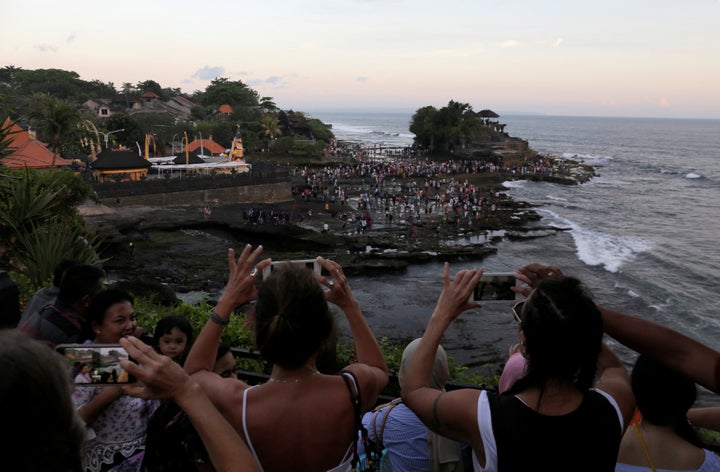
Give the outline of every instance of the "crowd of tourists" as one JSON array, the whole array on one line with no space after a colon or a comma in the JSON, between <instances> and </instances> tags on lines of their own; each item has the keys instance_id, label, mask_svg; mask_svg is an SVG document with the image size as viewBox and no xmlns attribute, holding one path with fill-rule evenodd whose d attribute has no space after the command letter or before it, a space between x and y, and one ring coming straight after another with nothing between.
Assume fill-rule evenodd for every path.
<instances>
[{"instance_id":1,"label":"crowd of tourists","mask_svg":"<svg viewBox=\"0 0 720 472\"><path fill-rule=\"evenodd\" d=\"M533 263L517 268L515 292L523 300L512 306L518 325L518 338L497 388L463 388L446 391L448 360L441 342L444 333L463 311L483 309L469 298L484 273L482 269L461 270L452 275L447 262L438 285L438 298L422 336L406 346L399 370L401 397L378 407L378 398L390 379L387 365L375 334L370 329L340 264L318 257L321 273L288 263L262 278L272 260L262 258L262 247L245 246L239 255L229 249L226 287L199 334L182 315L161 318L151 336L138 330L132 294L106 286L105 273L98 267L67 261L56 267L55 286L39 291L27 306L17 328L0 331L0 370L3 417L12 430L0 446L11 470L83 471L286 470L309 471L390 470L398 471L583 470L597 471L720 470L720 459L702 443L693 426L720 430L720 408L693 409L697 384L720 394L720 353L662 325L597 305L579 279L565 275L559 267ZM268 381L252 386L235 376L236 361L219 340L238 308L251 304L255 343L262 358L272 365ZM116 377L99 379L81 362L69 368L56 347L67 344L122 346L130 356L119 360L121 371ZM330 304L342 311L354 343L353 363L342 367L324 361L335 337L335 323ZM604 339L604 332L640 354L631 375Z\"/></svg>"}]
</instances>

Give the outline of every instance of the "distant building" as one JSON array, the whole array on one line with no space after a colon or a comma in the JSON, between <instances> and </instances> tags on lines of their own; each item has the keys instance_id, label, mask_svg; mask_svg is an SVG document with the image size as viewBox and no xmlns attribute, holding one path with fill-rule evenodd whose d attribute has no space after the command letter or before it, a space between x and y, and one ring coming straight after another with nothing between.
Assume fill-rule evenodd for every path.
<instances>
[{"instance_id":1,"label":"distant building","mask_svg":"<svg viewBox=\"0 0 720 472\"><path fill-rule=\"evenodd\" d=\"M0 164L10 168L21 168L46 169L71 166L72 161L56 156L54 160L53 152L48 149L46 144L36 139L35 133L24 129L8 118L7 118L2 126L3 129L10 127L10 134L4 142L9 141L8 150L12 153L0 161Z\"/></svg>"},{"instance_id":2,"label":"distant building","mask_svg":"<svg viewBox=\"0 0 720 472\"><path fill-rule=\"evenodd\" d=\"M186 145L189 152L196 153L204 155L218 155L222 154L226 152L227 148L214 141L211 135L209 138L203 139L196 139Z\"/></svg>"},{"instance_id":3,"label":"distant building","mask_svg":"<svg viewBox=\"0 0 720 472\"><path fill-rule=\"evenodd\" d=\"M147 175L148 171L152 164L141 156L132 151L126 150L104 150L98 155L96 160L91 163L93 174L100 182L106 182L133 181L138 180Z\"/></svg>"},{"instance_id":4,"label":"distant building","mask_svg":"<svg viewBox=\"0 0 720 472\"><path fill-rule=\"evenodd\" d=\"M144 114L163 114L170 115L175 121L186 120L190 117L192 107L195 106L193 102L181 96L174 97L164 102L160 98L158 95L152 92L146 92L139 97L129 94L120 94L110 99L102 98L98 98L90 99L82 104L85 109L97 114L98 118L106 118L120 112L131 115Z\"/></svg>"}]
</instances>

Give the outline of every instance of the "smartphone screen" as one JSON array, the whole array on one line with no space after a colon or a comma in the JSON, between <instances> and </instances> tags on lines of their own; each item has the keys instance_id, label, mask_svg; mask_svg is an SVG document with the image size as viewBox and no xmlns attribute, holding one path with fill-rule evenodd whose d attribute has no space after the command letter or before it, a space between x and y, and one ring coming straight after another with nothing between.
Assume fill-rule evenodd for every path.
<instances>
[{"instance_id":1,"label":"smartphone screen","mask_svg":"<svg viewBox=\"0 0 720 472\"><path fill-rule=\"evenodd\" d=\"M276 270L284 264L290 264L296 266L300 266L305 267L313 271L318 274L321 274L321 270L325 269L314 259L305 259L303 260L291 260L272 262L271 265L264 269L263 274L263 279L267 278L272 272Z\"/></svg>"},{"instance_id":2,"label":"smartphone screen","mask_svg":"<svg viewBox=\"0 0 720 472\"><path fill-rule=\"evenodd\" d=\"M112 385L132 383L136 380L120 367L120 359L129 359L128 353L120 345L98 344L66 344L57 346L56 350L63 356L68 370L76 385L86 384L99 385Z\"/></svg>"},{"instance_id":3,"label":"smartphone screen","mask_svg":"<svg viewBox=\"0 0 720 472\"><path fill-rule=\"evenodd\" d=\"M473 301L511 300L516 300L516 294L511 288L516 285L516 280L513 273L485 273L476 287L472 296Z\"/></svg>"}]
</instances>

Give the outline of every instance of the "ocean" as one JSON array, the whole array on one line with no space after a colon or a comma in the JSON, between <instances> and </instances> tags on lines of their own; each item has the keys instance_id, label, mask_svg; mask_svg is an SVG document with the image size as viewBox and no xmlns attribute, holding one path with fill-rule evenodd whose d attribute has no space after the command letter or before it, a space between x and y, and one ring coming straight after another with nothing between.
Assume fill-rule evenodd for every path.
<instances>
[{"instance_id":1,"label":"ocean","mask_svg":"<svg viewBox=\"0 0 720 472\"><path fill-rule=\"evenodd\" d=\"M532 261L559 266L566 274L578 277L591 289L597 303L662 323L720 351L720 312L718 300L720 257L716 239L720 231L720 120L572 117L537 115L508 115L499 117L509 135L527 140L534 150L595 165L597 176L584 185L572 186L524 181L506 182L506 193L514 199L533 203L543 219L542 224L564 229L551 236L522 241L503 241L497 244L498 253L480 262L453 263L450 272L477 265L491 271L510 271ZM396 338L420 336L440 292L441 262L413 266L403 275L357 277L350 282L376 335ZM504 361L508 347L517 341L517 332L507 307L487 306L464 313L448 331L442 343L456 359L489 374ZM410 145L414 136L407 129L413 113L313 112L308 114L332 125L336 138L375 144ZM610 342L630 367L636 355L622 346Z\"/></svg>"}]
</instances>

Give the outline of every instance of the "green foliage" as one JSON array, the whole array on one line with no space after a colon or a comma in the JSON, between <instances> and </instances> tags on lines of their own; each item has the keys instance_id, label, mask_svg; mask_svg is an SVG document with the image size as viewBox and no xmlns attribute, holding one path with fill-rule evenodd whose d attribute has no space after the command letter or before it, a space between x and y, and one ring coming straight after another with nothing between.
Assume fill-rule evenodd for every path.
<instances>
[{"instance_id":1,"label":"green foliage","mask_svg":"<svg viewBox=\"0 0 720 472\"><path fill-rule=\"evenodd\" d=\"M10 85L17 90L22 95L28 96L38 93L43 93L51 95L60 99L68 100L73 99L78 100L85 96L84 89L86 83L80 79L78 74L75 72L56 69L44 69L30 70L16 69L10 74L11 78Z\"/></svg>"},{"instance_id":2,"label":"green foliage","mask_svg":"<svg viewBox=\"0 0 720 472\"><path fill-rule=\"evenodd\" d=\"M63 150L64 146L73 142L78 138L78 124L81 118L77 108L72 105L69 101L59 100L48 94L39 93L34 95L32 99L35 103L32 115L32 121L38 132L38 136L41 140L49 143L49 148L54 154L53 161Z\"/></svg>"},{"instance_id":3,"label":"green foliage","mask_svg":"<svg viewBox=\"0 0 720 472\"><path fill-rule=\"evenodd\" d=\"M96 236L88 239L80 228L69 226L57 221L36 228L32 226L29 232L18 233L16 253L21 256L24 267L23 272L37 288L46 286L52 278L54 269L63 259L70 259L89 264L97 264L103 262L97 257L100 247L100 241Z\"/></svg>"},{"instance_id":4,"label":"green foliage","mask_svg":"<svg viewBox=\"0 0 720 472\"><path fill-rule=\"evenodd\" d=\"M294 139L289 136L285 136L275 140L272 144L271 149L274 154L289 154L292 149L293 149L294 145Z\"/></svg>"},{"instance_id":5,"label":"green foliage","mask_svg":"<svg viewBox=\"0 0 720 472\"><path fill-rule=\"evenodd\" d=\"M412 118L409 130L415 134L415 145L433 152L451 152L457 149L462 149L475 141L489 141L494 139L495 133L490 127L486 126L482 119L478 118L469 104L457 102L451 100L446 107L438 109L428 106L418 109Z\"/></svg>"},{"instance_id":6,"label":"green foliage","mask_svg":"<svg viewBox=\"0 0 720 472\"><path fill-rule=\"evenodd\" d=\"M0 165L2 165L2 159L10 154L14 151L9 147L12 140L12 135L16 133L11 130L11 125L9 122L7 126L4 126L4 121L0 125ZM0 115L0 121L3 121L2 115Z\"/></svg>"},{"instance_id":7,"label":"green foliage","mask_svg":"<svg viewBox=\"0 0 720 472\"><path fill-rule=\"evenodd\" d=\"M23 273L29 280L35 289L44 286L52 276L54 267L63 259L72 258L89 263L96 263L100 241L86 234L84 223L77 213L75 205L86 199L91 192L90 187L76 174L64 171L42 173L26 169L15 171L3 169L0 175L0 233L4 242L3 264Z\"/></svg>"},{"instance_id":8,"label":"green foliage","mask_svg":"<svg viewBox=\"0 0 720 472\"><path fill-rule=\"evenodd\" d=\"M182 304L172 307L165 306L155 303L152 298L136 297L135 304L139 326L152 334L158 321L165 316L176 315L182 316L189 320L193 328L193 332L197 336L208 321L211 306L204 302L197 305ZM223 332L221 342L232 347L250 350L255 350L254 338L249 307L245 312L236 314L231 317L230 322ZM454 382L490 386L497 385L497 376L486 377L470 371L467 367L457 364L453 359L449 357L450 380ZM393 341L386 337L382 337L378 341L383 353L390 373L395 375L399 371L403 352L406 344L403 342ZM355 362L355 348L353 343L338 341L336 349L338 366L342 368ZM269 367L264 360L238 358L238 369L253 372L269 372ZM399 387L395 385L390 385L385 393L391 395L399 395Z\"/></svg>"},{"instance_id":9,"label":"green foliage","mask_svg":"<svg viewBox=\"0 0 720 472\"><path fill-rule=\"evenodd\" d=\"M327 127L324 123L317 119L310 119L308 121L311 131L313 137L318 140L321 140L327 143L334 138L334 134L332 133L331 129Z\"/></svg>"},{"instance_id":10,"label":"green foliage","mask_svg":"<svg viewBox=\"0 0 720 472\"><path fill-rule=\"evenodd\" d=\"M217 78L212 81L203 94L199 96L200 103L211 108L216 108L223 104L227 104L234 108L241 106L251 107L259 105L259 94L241 81L231 81L226 78Z\"/></svg>"},{"instance_id":11,"label":"green foliage","mask_svg":"<svg viewBox=\"0 0 720 472\"><path fill-rule=\"evenodd\" d=\"M164 90L160 84L152 80L145 80L137 83L136 87L137 91L141 94L148 93L146 92L154 93L164 100L170 98L164 96Z\"/></svg>"},{"instance_id":12,"label":"green foliage","mask_svg":"<svg viewBox=\"0 0 720 472\"><path fill-rule=\"evenodd\" d=\"M145 138L145 131L134 118L125 113L114 113L104 121L103 126L105 130L101 132L108 132L116 130L123 129L124 131L109 135L109 147L112 147L112 143L115 141L131 149L136 148L136 142L143 146ZM104 139L104 135L103 138L103 149L105 148Z\"/></svg>"}]
</instances>

